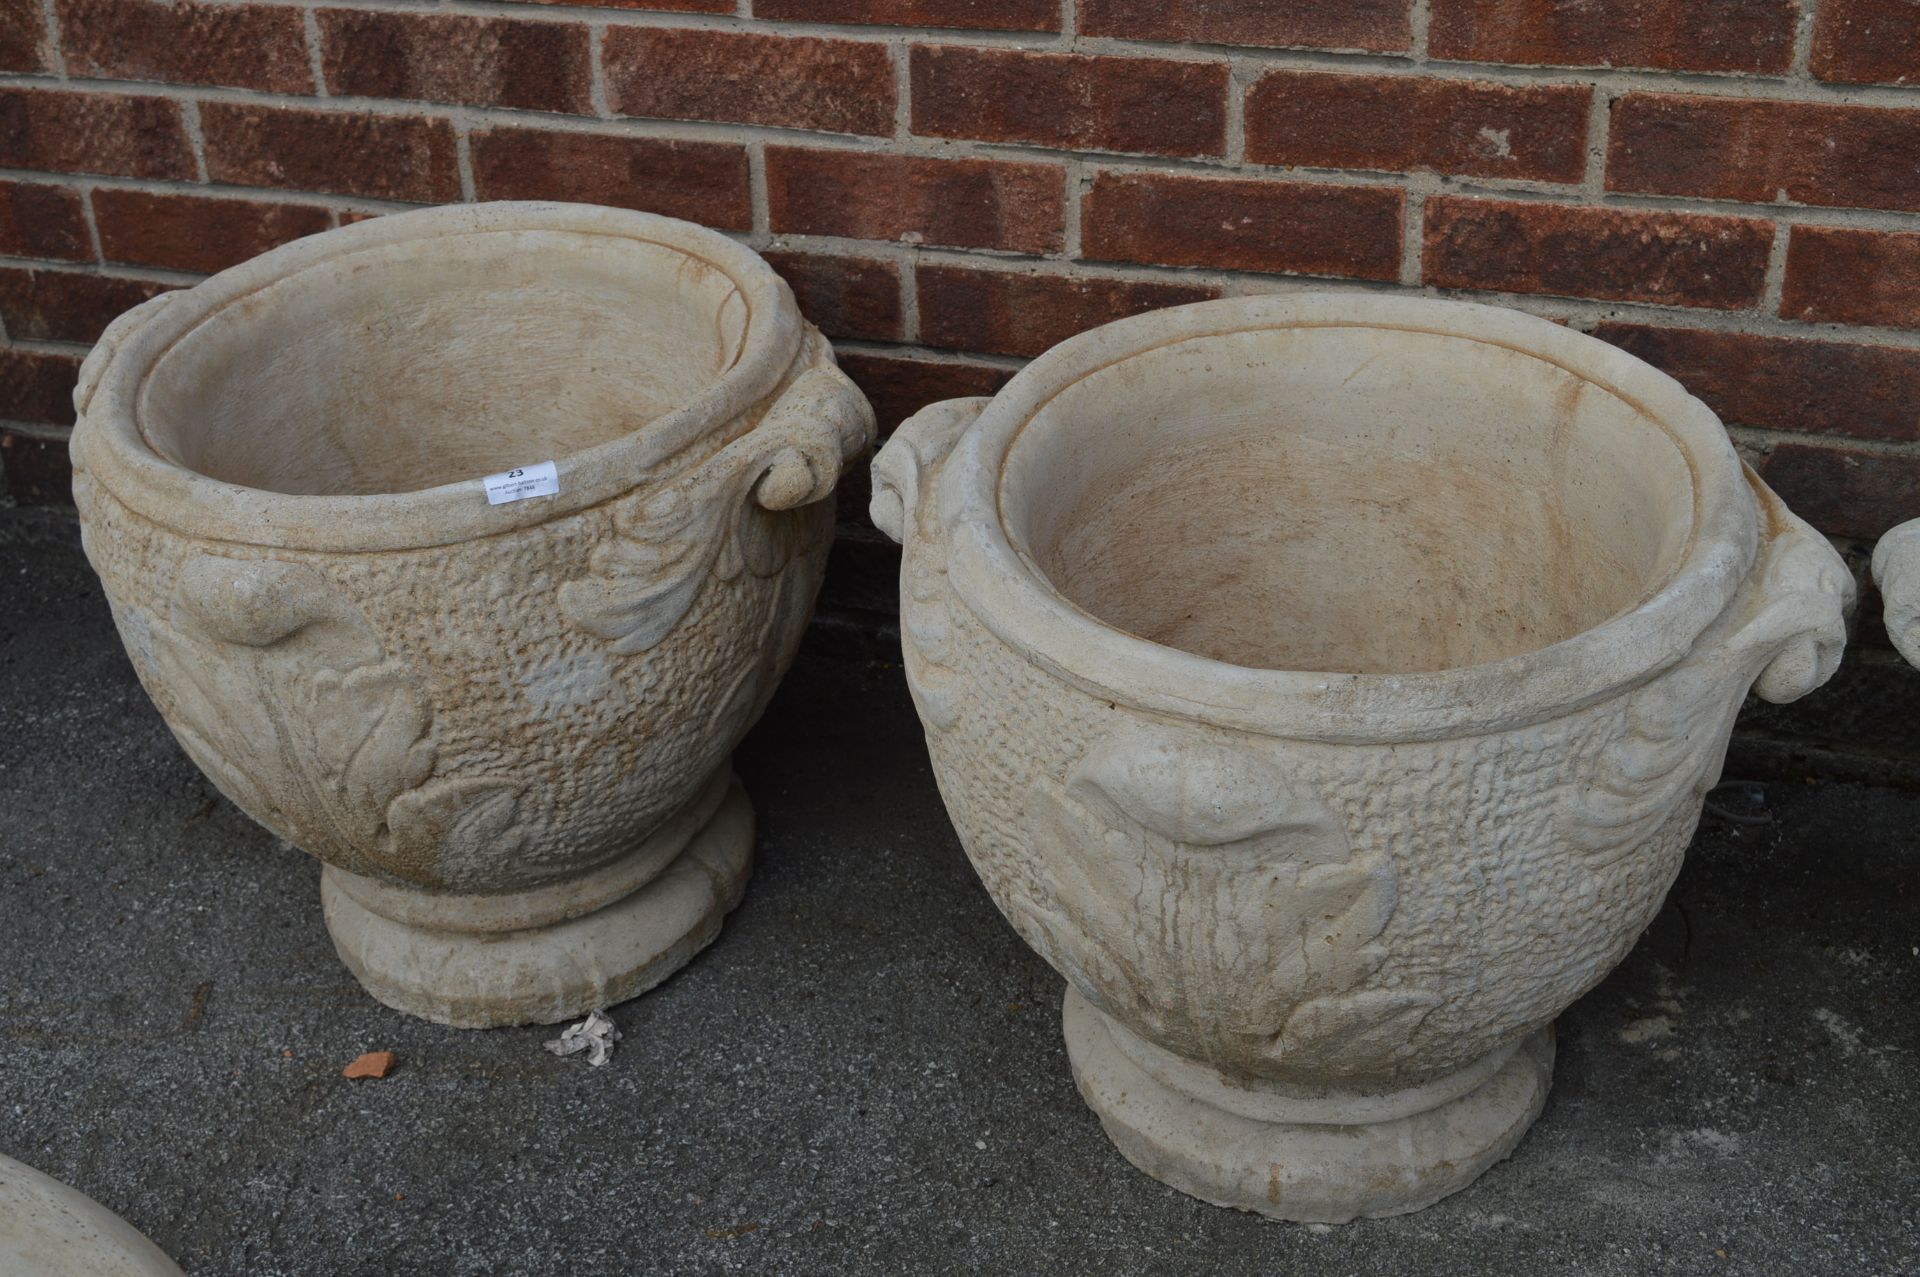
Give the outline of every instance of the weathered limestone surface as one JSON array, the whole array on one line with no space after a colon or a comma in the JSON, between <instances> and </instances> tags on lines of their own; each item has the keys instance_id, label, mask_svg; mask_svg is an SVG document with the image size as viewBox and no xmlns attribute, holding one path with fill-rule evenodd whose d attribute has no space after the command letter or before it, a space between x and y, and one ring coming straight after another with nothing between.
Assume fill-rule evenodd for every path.
<instances>
[{"instance_id":1,"label":"weathered limestone surface","mask_svg":"<svg viewBox=\"0 0 1920 1277\"><path fill-rule=\"evenodd\" d=\"M1618 963L1657 911L1679 866L1745 691L1787 701L1820 686L1838 665L1853 588L1841 558L1740 465L1714 415L1667 376L1604 343L1513 311L1416 299L1296 295L1205 303L1121 321L1056 346L994 397L934 405L903 426L875 461L874 521L903 542L902 619L907 671L949 812L980 875L1015 929L1067 978L1066 1037L1077 1081L1121 1151L1146 1171L1198 1197L1285 1218L1332 1222L1416 1210L1460 1188L1512 1149L1546 1100L1555 1017Z\"/></svg>"}]
</instances>

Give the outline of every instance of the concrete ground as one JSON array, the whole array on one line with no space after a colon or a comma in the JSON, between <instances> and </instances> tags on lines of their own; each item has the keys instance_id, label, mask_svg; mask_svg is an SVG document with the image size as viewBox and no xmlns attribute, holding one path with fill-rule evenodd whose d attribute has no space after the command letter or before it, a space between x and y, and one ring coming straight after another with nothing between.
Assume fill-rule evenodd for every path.
<instances>
[{"instance_id":1,"label":"concrete ground","mask_svg":"<svg viewBox=\"0 0 1920 1277\"><path fill-rule=\"evenodd\" d=\"M1770 785L1754 825L1709 816L1665 910L1623 967L1560 1020L1558 1079L1545 1113L1513 1158L1455 1197L1414 1216L1336 1228L1284 1225L1200 1204L1139 1175L1113 1151L1073 1089L1059 1037L1060 980L1016 939L979 887L944 816L898 667L816 641L738 758L761 818L760 865L747 898L714 946L659 990L613 1010L627 1038L604 1070L544 1053L545 1029L462 1032L407 1019L365 998L335 958L317 907L317 865L256 827L215 793L176 747L136 684L68 525L5 511L0 533L0 1149L79 1187L138 1225L194 1275L732 1273L1313 1274L1671 1273L1880 1274L1920 1272L1920 796L1855 786ZM341 1066L371 1049L396 1050L401 1066L383 1082L347 1082Z\"/></svg>"}]
</instances>

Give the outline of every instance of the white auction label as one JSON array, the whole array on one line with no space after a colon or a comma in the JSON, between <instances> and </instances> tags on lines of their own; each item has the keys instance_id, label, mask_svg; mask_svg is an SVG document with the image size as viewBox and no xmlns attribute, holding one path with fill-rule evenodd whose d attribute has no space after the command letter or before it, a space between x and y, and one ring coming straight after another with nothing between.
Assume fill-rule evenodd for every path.
<instances>
[{"instance_id":1,"label":"white auction label","mask_svg":"<svg viewBox=\"0 0 1920 1277\"><path fill-rule=\"evenodd\" d=\"M533 497L555 495L559 489L556 464L548 461L488 476L483 481L489 504L496 505Z\"/></svg>"}]
</instances>

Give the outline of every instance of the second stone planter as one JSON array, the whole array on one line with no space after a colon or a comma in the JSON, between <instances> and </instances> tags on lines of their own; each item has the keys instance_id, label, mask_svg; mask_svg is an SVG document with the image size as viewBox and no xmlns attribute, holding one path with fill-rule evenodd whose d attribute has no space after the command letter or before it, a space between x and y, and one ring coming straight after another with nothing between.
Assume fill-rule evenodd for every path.
<instances>
[{"instance_id":1,"label":"second stone planter","mask_svg":"<svg viewBox=\"0 0 1920 1277\"><path fill-rule=\"evenodd\" d=\"M1672 884L1747 689L1779 702L1816 688L1837 666L1853 582L1838 555L1740 464L1714 414L1665 375L1611 346L1519 312L1417 299L1303 295L1229 300L1153 313L1092 331L1048 351L992 398L936 404L902 426L875 461L874 520L906 546L901 591L906 668L950 815L987 888L1020 933L1068 980L1064 1029L1076 1082L1124 1155L1150 1174L1204 1199L1293 1220L1338 1221L1416 1210L1464 1186L1512 1149L1541 1110L1551 1078L1554 1018L1625 956Z\"/></svg>"},{"instance_id":2,"label":"second stone planter","mask_svg":"<svg viewBox=\"0 0 1920 1277\"><path fill-rule=\"evenodd\" d=\"M325 917L343 959L372 994L399 1009L461 1027L556 1021L622 1000L658 982L710 941L745 887L753 820L729 759L794 655L825 565L837 476L871 438L872 412L764 261L724 236L675 220L582 205L498 204L408 212L305 239L130 312L111 327L81 370L73 451L85 543L137 672L182 746L222 791L258 822L322 860Z\"/></svg>"}]
</instances>

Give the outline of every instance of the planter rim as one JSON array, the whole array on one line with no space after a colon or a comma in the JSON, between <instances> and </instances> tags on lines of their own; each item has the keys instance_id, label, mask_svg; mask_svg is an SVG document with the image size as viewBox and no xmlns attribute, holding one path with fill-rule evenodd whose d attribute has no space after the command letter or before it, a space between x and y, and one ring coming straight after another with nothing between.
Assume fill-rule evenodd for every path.
<instances>
[{"instance_id":1,"label":"planter rim","mask_svg":"<svg viewBox=\"0 0 1920 1277\"><path fill-rule=\"evenodd\" d=\"M542 524L615 499L774 392L799 351L804 331L791 290L756 252L718 232L675 218L592 205L541 201L503 201L412 210L320 233L286 244L173 294L114 344L111 329L97 354L106 362L89 394L85 368L81 380L83 404L72 437L75 463L122 503L146 519L211 540L308 551L366 552L440 546ZM724 273L749 312L732 365L688 403L615 440L550 458L557 466L560 491L554 497L489 506L481 489L482 475L406 492L341 495L286 494L217 480L169 459L148 442L140 421L142 390L157 361L185 336L235 302L305 271L363 253L423 239L545 233L633 240L678 251Z\"/></svg>"},{"instance_id":2,"label":"planter rim","mask_svg":"<svg viewBox=\"0 0 1920 1277\"><path fill-rule=\"evenodd\" d=\"M937 511L948 547L948 577L961 598L993 633L1044 668L1099 697L1174 716L1276 736L1344 743L1431 739L1496 731L1557 717L1630 689L1681 660L1736 597L1759 555L1759 503L1717 416L1670 377L1617 347L1540 318L1505 308L1425 298L1337 293L1305 293L1208 301L1134 316L1079 334L1037 358L990 399L940 469ZM1671 439L1690 471L1694 510L1690 539L1675 568L1635 605L1565 640L1496 661L1422 673L1335 673L1245 667L1166 646L1112 626L1073 604L1055 588L1003 521L1001 500L1008 454L1038 413L1063 391L1104 368L1165 346L1238 332L1291 328L1393 329L1488 343L1546 361L1628 402Z\"/></svg>"}]
</instances>

